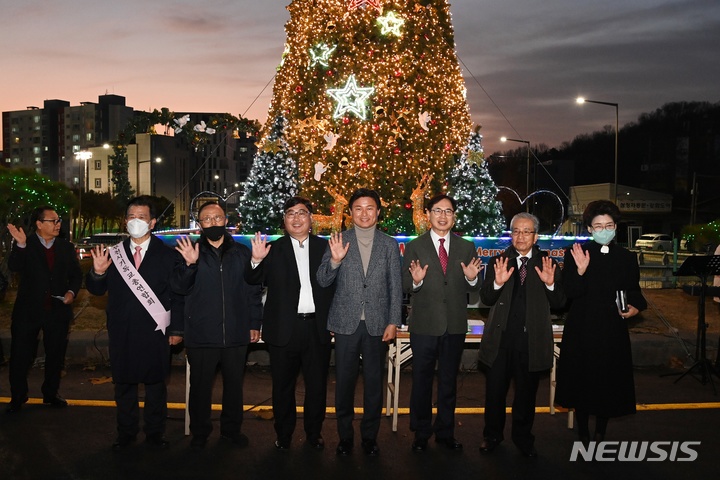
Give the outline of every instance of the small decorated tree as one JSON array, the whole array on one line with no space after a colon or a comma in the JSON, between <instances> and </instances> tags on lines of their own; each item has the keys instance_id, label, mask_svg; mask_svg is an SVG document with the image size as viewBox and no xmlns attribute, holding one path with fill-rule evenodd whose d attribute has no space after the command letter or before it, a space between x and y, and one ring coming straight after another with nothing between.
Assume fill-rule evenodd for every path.
<instances>
[{"instance_id":1,"label":"small decorated tree","mask_svg":"<svg viewBox=\"0 0 720 480\"><path fill-rule=\"evenodd\" d=\"M479 236L496 236L504 230L505 226L501 203L496 200L498 189L488 172L485 163L482 144L482 136L479 132L480 126L470 135L467 148L452 170L448 179L449 194L457 200L456 230L466 235Z\"/></svg>"},{"instance_id":2,"label":"small decorated tree","mask_svg":"<svg viewBox=\"0 0 720 480\"><path fill-rule=\"evenodd\" d=\"M240 203L239 212L242 223L242 232L250 234L258 231L268 234L279 233L283 215L282 206L286 199L298 194L297 166L288 149L284 139L285 120L283 116L276 116L271 131L255 159L245 186L245 191Z\"/></svg>"}]
</instances>

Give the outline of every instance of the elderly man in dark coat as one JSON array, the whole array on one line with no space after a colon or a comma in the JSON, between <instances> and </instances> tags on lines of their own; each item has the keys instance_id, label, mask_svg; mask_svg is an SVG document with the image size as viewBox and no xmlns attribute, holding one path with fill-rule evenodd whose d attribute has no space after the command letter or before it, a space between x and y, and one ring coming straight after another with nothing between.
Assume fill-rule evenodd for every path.
<instances>
[{"instance_id":1,"label":"elderly man in dark coat","mask_svg":"<svg viewBox=\"0 0 720 480\"><path fill-rule=\"evenodd\" d=\"M512 245L500 255L491 259L481 290L481 301L491 307L480 348L479 361L486 369L486 401L484 437L480 450L485 453L492 452L502 440L505 421L506 397L511 380L514 380L514 397L512 409L512 440L524 456L535 457L534 437L531 432L534 419L536 397L540 372L551 370L553 358L553 340L550 308L562 308L566 302L561 283L561 274L556 262L537 247L539 220L529 213L519 213L511 221Z\"/></svg>"},{"instance_id":2,"label":"elderly man in dark coat","mask_svg":"<svg viewBox=\"0 0 720 480\"><path fill-rule=\"evenodd\" d=\"M107 319L110 359L115 390L118 436L112 447L118 451L135 442L139 427L138 384L145 384L144 431L147 444L162 448L169 444L164 437L167 408L166 379L169 373L170 357L170 345L181 343L182 337L173 334L182 331L183 311L183 298L171 292L170 281L173 270L180 257L176 252L150 233L156 222L155 207L150 197L140 196L130 201L126 213L127 228L131 237L118 246L124 250L129 263L98 246L92 251L93 265L86 278L86 287L91 294L102 295L108 292ZM140 275L162 305L163 309L170 312L170 325L161 325L161 321L146 308L146 296L136 294L137 286L131 287L122 276L130 270L129 262L133 262L135 273Z\"/></svg>"}]
</instances>

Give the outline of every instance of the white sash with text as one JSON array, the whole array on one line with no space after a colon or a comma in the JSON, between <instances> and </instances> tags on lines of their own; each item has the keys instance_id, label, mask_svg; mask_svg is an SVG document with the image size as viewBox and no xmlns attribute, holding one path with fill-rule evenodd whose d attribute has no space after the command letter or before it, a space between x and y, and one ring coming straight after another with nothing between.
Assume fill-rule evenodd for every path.
<instances>
[{"instance_id":1,"label":"white sash with text","mask_svg":"<svg viewBox=\"0 0 720 480\"><path fill-rule=\"evenodd\" d=\"M160 330L165 334L166 329L170 324L171 315L170 311L166 311L164 307L147 283L135 268L133 261L130 260L125 251L121 242L109 249L110 255L120 275L143 306L152 317L157 325L155 331Z\"/></svg>"}]
</instances>

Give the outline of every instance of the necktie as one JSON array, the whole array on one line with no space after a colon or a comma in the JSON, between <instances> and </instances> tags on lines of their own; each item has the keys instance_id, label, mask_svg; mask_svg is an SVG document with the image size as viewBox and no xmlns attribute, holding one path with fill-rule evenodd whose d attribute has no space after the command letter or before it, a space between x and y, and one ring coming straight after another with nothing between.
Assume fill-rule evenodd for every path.
<instances>
[{"instance_id":1,"label":"necktie","mask_svg":"<svg viewBox=\"0 0 720 480\"><path fill-rule=\"evenodd\" d=\"M527 264L528 258L526 257L522 257L520 258L521 264L519 271L521 285L523 285L526 279L527 275Z\"/></svg>"},{"instance_id":2,"label":"necktie","mask_svg":"<svg viewBox=\"0 0 720 480\"><path fill-rule=\"evenodd\" d=\"M140 268L139 267L142 261L142 258L141 253L142 247L136 245L134 254L133 256L136 270Z\"/></svg>"},{"instance_id":3,"label":"necktie","mask_svg":"<svg viewBox=\"0 0 720 480\"><path fill-rule=\"evenodd\" d=\"M445 274L447 269L448 261L448 255L446 250L444 246L445 239L440 238L442 239L439 239L440 244L438 249L439 259L444 274Z\"/></svg>"}]
</instances>

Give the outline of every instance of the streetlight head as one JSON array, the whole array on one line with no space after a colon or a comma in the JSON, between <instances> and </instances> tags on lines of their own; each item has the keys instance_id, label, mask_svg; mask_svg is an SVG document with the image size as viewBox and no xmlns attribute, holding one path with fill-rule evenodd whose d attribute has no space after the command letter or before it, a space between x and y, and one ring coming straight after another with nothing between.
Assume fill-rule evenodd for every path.
<instances>
[{"instance_id":1,"label":"streetlight head","mask_svg":"<svg viewBox=\"0 0 720 480\"><path fill-rule=\"evenodd\" d=\"M86 161L92 158L92 152L86 150L82 150L75 153L75 155L76 159L82 161Z\"/></svg>"},{"instance_id":2,"label":"streetlight head","mask_svg":"<svg viewBox=\"0 0 720 480\"><path fill-rule=\"evenodd\" d=\"M504 137L504 136L500 138L501 142L505 142L507 141L507 137Z\"/></svg>"},{"instance_id":3,"label":"streetlight head","mask_svg":"<svg viewBox=\"0 0 720 480\"><path fill-rule=\"evenodd\" d=\"M576 103L581 104L585 103L585 98L583 97L577 97L576 102Z\"/></svg>"},{"instance_id":4,"label":"streetlight head","mask_svg":"<svg viewBox=\"0 0 720 480\"><path fill-rule=\"evenodd\" d=\"M156 157L155 161L156 163L160 163L162 162L162 158L160 157Z\"/></svg>"}]
</instances>

